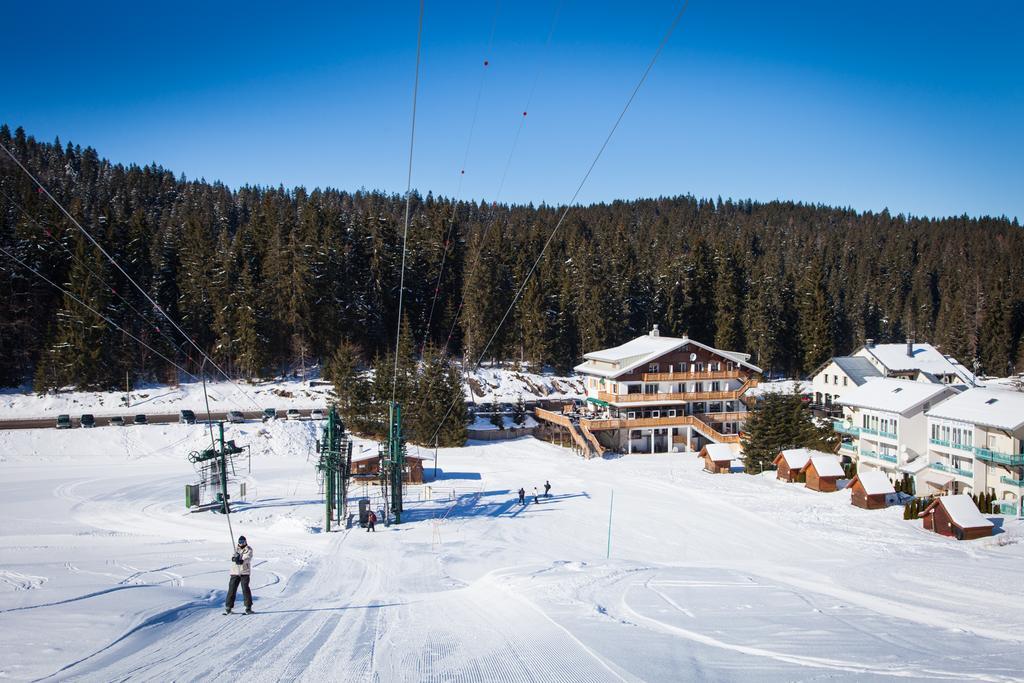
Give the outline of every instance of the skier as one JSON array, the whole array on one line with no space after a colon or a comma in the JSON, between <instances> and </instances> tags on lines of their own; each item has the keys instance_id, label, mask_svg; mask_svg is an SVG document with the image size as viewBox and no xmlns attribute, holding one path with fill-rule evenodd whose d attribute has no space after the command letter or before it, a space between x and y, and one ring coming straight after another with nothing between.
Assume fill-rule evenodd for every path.
<instances>
[{"instance_id":1,"label":"skier","mask_svg":"<svg viewBox=\"0 0 1024 683\"><path fill-rule=\"evenodd\" d=\"M250 586L251 563L253 556L253 548L247 544L246 536L239 536L238 541L232 560L232 564L224 614L231 614L235 601L237 589L241 584L245 608L245 614L252 614L252 597Z\"/></svg>"},{"instance_id":2,"label":"skier","mask_svg":"<svg viewBox=\"0 0 1024 683\"><path fill-rule=\"evenodd\" d=\"M539 501L539 493L537 488L535 485L533 495L535 504L540 502Z\"/></svg>"},{"instance_id":3,"label":"skier","mask_svg":"<svg viewBox=\"0 0 1024 683\"><path fill-rule=\"evenodd\" d=\"M546 482L544 486L545 494L545 498L550 498L550 492L549 494L551 487L550 482L546 480Z\"/></svg>"},{"instance_id":4,"label":"skier","mask_svg":"<svg viewBox=\"0 0 1024 683\"><path fill-rule=\"evenodd\" d=\"M376 512L370 510L368 514L367 521L367 532L375 532L375 524L377 520Z\"/></svg>"},{"instance_id":5,"label":"skier","mask_svg":"<svg viewBox=\"0 0 1024 683\"><path fill-rule=\"evenodd\" d=\"M520 505L525 505L525 489L521 487L518 491L518 493L519 501Z\"/></svg>"}]
</instances>

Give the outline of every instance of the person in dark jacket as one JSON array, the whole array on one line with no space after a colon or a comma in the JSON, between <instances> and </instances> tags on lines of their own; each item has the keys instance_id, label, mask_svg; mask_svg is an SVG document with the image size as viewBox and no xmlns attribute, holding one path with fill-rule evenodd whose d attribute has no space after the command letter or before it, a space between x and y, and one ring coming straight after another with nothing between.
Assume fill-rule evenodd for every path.
<instances>
[{"instance_id":1,"label":"person in dark jacket","mask_svg":"<svg viewBox=\"0 0 1024 683\"><path fill-rule=\"evenodd\" d=\"M518 491L518 495L520 505L525 505L525 489L521 487Z\"/></svg>"},{"instance_id":2,"label":"person in dark jacket","mask_svg":"<svg viewBox=\"0 0 1024 683\"><path fill-rule=\"evenodd\" d=\"M367 532L375 532L375 524L377 520L377 517L374 511L370 510L368 514L367 521Z\"/></svg>"},{"instance_id":3,"label":"person in dark jacket","mask_svg":"<svg viewBox=\"0 0 1024 683\"><path fill-rule=\"evenodd\" d=\"M232 560L231 572L224 614L231 614L234 605L238 587L241 585L245 607L245 614L252 614L252 596L250 586L251 564L253 556L253 548L247 544L246 536L239 536L237 545Z\"/></svg>"},{"instance_id":4,"label":"person in dark jacket","mask_svg":"<svg viewBox=\"0 0 1024 683\"><path fill-rule=\"evenodd\" d=\"M551 487L550 482L546 480L546 482L544 486L545 496L546 498L550 498L550 491Z\"/></svg>"}]
</instances>

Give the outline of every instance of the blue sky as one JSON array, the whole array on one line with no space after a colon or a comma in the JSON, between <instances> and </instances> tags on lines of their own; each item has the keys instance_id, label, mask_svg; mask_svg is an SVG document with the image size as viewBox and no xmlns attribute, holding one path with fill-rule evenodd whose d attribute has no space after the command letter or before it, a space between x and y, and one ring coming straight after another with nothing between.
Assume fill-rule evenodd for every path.
<instances>
[{"instance_id":1,"label":"blue sky","mask_svg":"<svg viewBox=\"0 0 1024 683\"><path fill-rule=\"evenodd\" d=\"M698 196L794 200L921 215L1024 215L1024 8L1013 2L948 3L944 2L783 3L691 1L686 15L583 192L581 202L691 193ZM179 173L228 183L404 191L418 3L333 3L328 6L249 3L58 3L12 3L5 8L4 83L0 91L0 120L40 137L91 145L113 161L161 164ZM478 92L480 104L460 197L557 204L567 201L679 6L674 2L599 3L568 0L440 3L427 0L413 182L422 192L455 195ZM500 197L498 186L525 108L529 109ZM557 9L558 19L549 46L545 44Z\"/></svg>"}]
</instances>

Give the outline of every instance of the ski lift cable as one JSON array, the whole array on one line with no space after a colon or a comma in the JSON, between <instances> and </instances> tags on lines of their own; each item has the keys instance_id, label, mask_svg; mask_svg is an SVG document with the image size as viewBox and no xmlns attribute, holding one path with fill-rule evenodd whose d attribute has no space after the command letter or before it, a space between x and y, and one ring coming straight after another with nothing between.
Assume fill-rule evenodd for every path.
<instances>
[{"instance_id":1,"label":"ski lift cable","mask_svg":"<svg viewBox=\"0 0 1024 683\"><path fill-rule=\"evenodd\" d=\"M544 60L542 59L535 74L532 86L521 114L509 153L507 157L494 202L496 204L502 194L505 183L526 119L534 95L544 66ZM466 292L464 287L459 302L453 317L452 322L441 350L442 354L446 352L452 338L465 302ZM563 2L560 1L555 10L545 43L544 53L546 57L561 11ZM463 280L469 280L475 272L481 259L483 249L478 249L472 264ZM480 243L484 245L494 223L492 220L485 228ZM453 210L452 220L454 224L455 215ZM425 332L429 335L429 324ZM435 287L435 300L437 295L437 287Z\"/></svg>"},{"instance_id":2,"label":"ski lift cable","mask_svg":"<svg viewBox=\"0 0 1024 683\"><path fill-rule=\"evenodd\" d=\"M200 379L140 339L123 328L115 322L80 299L74 294L51 280L30 265L26 263L4 248L0 246L0 252L33 273L41 279L60 291L82 306L102 319L114 328L132 339L186 375L197 380Z\"/></svg>"},{"instance_id":3,"label":"ski lift cable","mask_svg":"<svg viewBox=\"0 0 1024 683\"><path fill-rule=\"evenodd\" d=\"M392 404L396 400L399 356L399 346L402 323L402 313L407 250L407 238L410 219L411 201L411 185L415 136L416 113L422 42L422 33L424 9L424 0L420 0L417 36L416 61L412 105L411 125L408 161L406 199L402 245L402 252L396 333L394 369L392 387Z\"/></svg>"},{"instance_id":4,"label":"ski lift cable","mask_svg":"<svg viewBox=\"0 0 1024 683\"><path fill-rule=\"evenodd\" d=\"M208 361L218 372L244 396L258 408L261 406L246 392L203 351L199 346L122 267L50 192L46 186L21 162L13 152L4 145L0 145L4 151L57 207L122 274L126 277L154 308L159 313Z\"/></svg>"},{"instance_id":5,"label":"ski lift cable","mask_svg":"<svg viewBox=\"0 0 1024 683\"><path fill-rule=\"evenodd\" d=\"M430 335L430 330L444 272L446 267L447 257L456 218L471 147L478 116L487 73L489 69L490 60L500 7L500 2L496 2L490 33L485 53L474 107L469 128L462 162L459 172L459 179L455 194L452 198L452 208L448 226L443 243L442 259L434 289L432 301L423 335L423 341L420 351L420 357L424 354L425 347Z\"/></svg>"},{"instance_id":6,"label":"ski lift cable","mask_svg":"<svg viewBox=\"0 0 1024 683\"><path fill-rule=\"evenodd\" d=\"M579 195L615 133L639 91L642 87L689 6L689 0L685 0L669 27L630 95L569 200L535 260L488 341L483 348L471 369L477 369L521 296L529 281L568 214L573 207ZM458 399L451 403L428 442L433 440L457 403Z\"/></svg>"},{"instance_id":7,"label":"ski lift cable","mask_svg":"<svg viewBox=\"0 0 1024 683\"><path fill-rule=\"evenodd\" d=\"M0 193L14 206L21 212L23 216L37 227L51 240L56 244L76 262L120 300L136 315L174 346L178 348L178 343L166 332L146 317L111 285L107 282L63 243L53 233L30 214L28 210L1 188Z\"/></svg>"}]
</instances>

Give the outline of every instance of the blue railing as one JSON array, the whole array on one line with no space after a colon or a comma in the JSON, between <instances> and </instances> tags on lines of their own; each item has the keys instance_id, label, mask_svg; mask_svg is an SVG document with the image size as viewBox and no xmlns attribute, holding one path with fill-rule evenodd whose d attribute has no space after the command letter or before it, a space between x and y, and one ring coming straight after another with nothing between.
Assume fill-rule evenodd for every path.
<instances>
[{"instance_id":1,"label":"blue railing","mask_svg":"<svg viewBox=\"0 0 1024 683\"><path fill-rule=\"evenodd\" d=\"M940 446L949 447L951 443L947 440L946 440L932 438L929 440L931 444Z\"/></svg>"},{"instance_id":2,"label":"blue railing","mask_svg":"<svg viewBox=\"0 0 1024 683\"><path fill-rule=\"evenodd\" d=\"M1024 479L1014 479L1005 475L1000 477L1000 481L1003 483L1021 488L1024 488Z\"/></svg>"},{"instance_id":3,"label":"blue railing","mask_svg":"<svg viewBox=\"0 0 1024 683\"><path fill-rule=\"evenodd\" d=\"M1010 466L1019 466L1024 465L1024 453L1016 454L1005 453L984 448L974 446L973 450L975 455L980 459Z\"/></svg>"},{"instance_id":4,"label":"blue railing","mask_svg":"<svg viewBox=\"0 0 1024 683\"><path fill-rule=\"evenodd\" d=\"M972 471L950 466L940 462L929 463L931 468L940 471L950 473L967 478L973 478L973 471Z\"/></svg>"},{"instance_id":5,"label":"blue railing","mask_svg":"<svg viewBox=\"0 0 1024 683\"><path fill-rule=\"evenodd\" d=\"M832 424L834 431L855 436L859 434L860 430L856 427L852 426L846 426L843 420L833 420Z\"/></svg>"},{"instance_id":6,"label":"blue railing","mask_svg":"<svg viewBox=\"0 0 1024 683\"><path fill-rule=\"evenodd\" d=\"M879 436L892 439L897 439L897 434L894 432L879 431Z\"/></svg>"}]
</instances>

